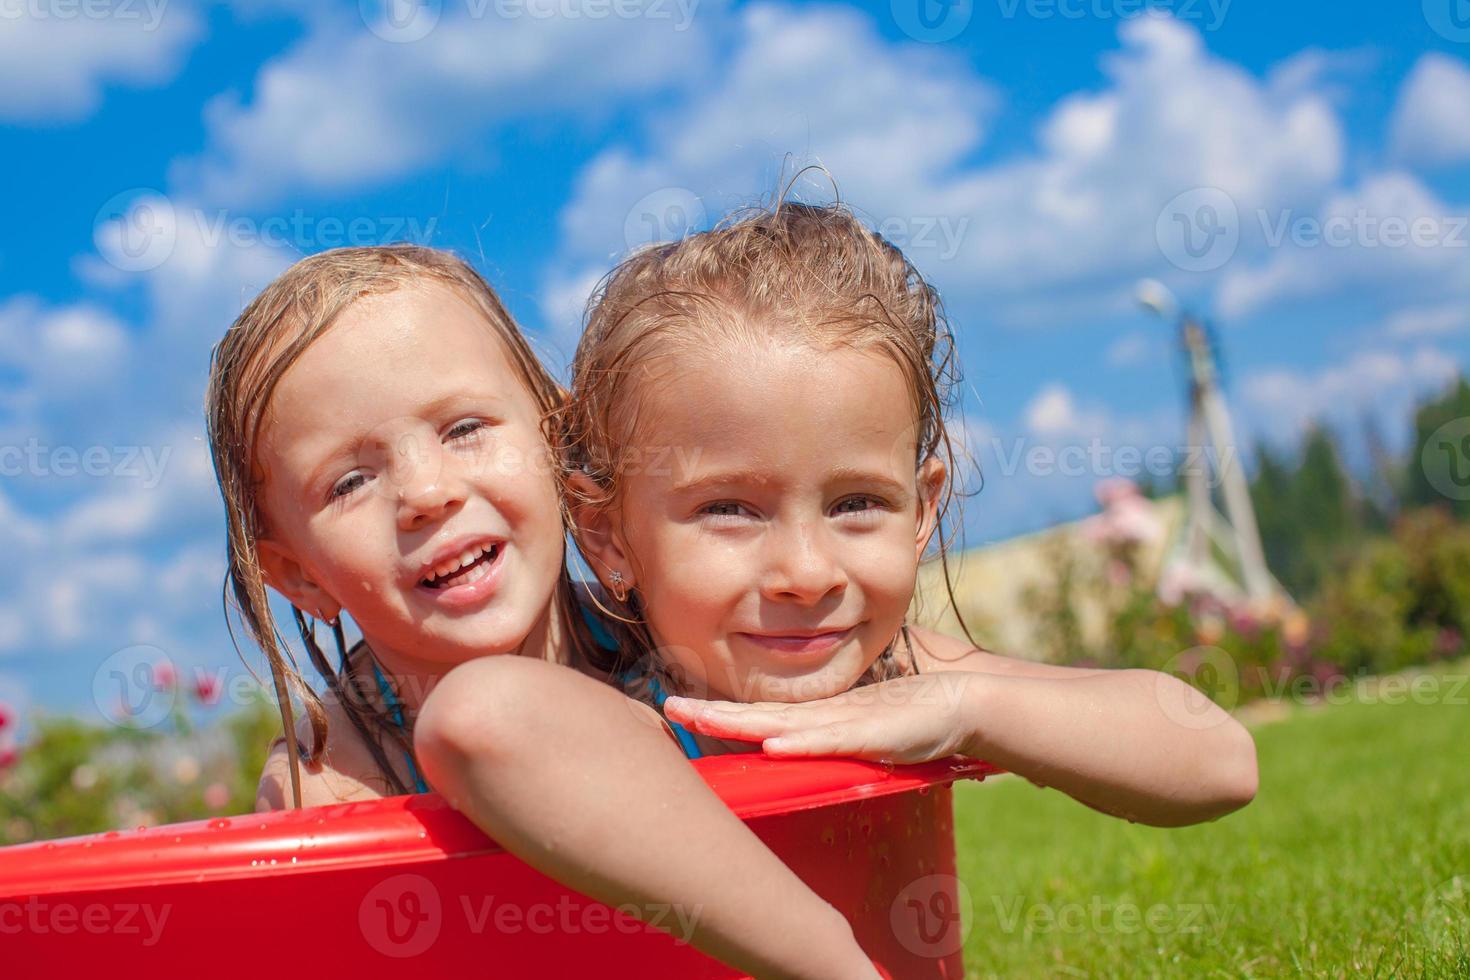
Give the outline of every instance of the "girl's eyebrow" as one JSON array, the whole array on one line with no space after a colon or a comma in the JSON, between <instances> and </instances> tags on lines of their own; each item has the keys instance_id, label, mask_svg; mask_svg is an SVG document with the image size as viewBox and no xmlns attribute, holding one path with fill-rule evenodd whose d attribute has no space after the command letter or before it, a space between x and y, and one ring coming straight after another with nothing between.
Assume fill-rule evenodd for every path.
<instances>
[{"instance_id":1,"label":"girl's eyebrow","mask_svg":"<svg viewBox=\"0 0 1470 980\"><path fill-rule=\"evenodd\" d=\"M718 471L675 482L672 492L680 494L692 494L697 492L735 485L748 485L752 484L764 486L779 482L771 479L770 474L751 469L735 469Z\"/></svg>"},{"instance_id":2,"label":"girl's eyebrow","mask_svg":"<svg viewBox=\"0 0 1470 980\"><path fill-rule=\"evenodd\" d=\"M717 471L674 483L673 492L677 494L691 494L730 486L753 485L765 487L780 486L783 481L767 472L746 468ZM844 466L835 468L826 474L826 483L857 484L865 488L881 491L891 494L902 495L911 492L901 482L880 470Z\"/></svg>"}]
</instances>

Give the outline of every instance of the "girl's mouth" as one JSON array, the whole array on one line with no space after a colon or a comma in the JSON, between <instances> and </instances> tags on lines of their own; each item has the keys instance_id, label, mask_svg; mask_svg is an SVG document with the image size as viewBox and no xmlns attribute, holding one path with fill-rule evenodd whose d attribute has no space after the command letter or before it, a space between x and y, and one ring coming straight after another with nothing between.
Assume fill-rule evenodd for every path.
<instances>
[{"instance_id":1,"label":"girl's mouth","mask_svg":"<svg viewBox=\"0 0 1470 980\"><path fill-rule=\"evenodd\" d=\"M832 651L852 634L853 627L817 632L799 632L787 634L745 632L737 634L747 641L771 651L789 655L819 655Z\"/></svg>"},{"instance_id":2,"label":"girl's mouth","mask_svg":"<svg viewBox=\"0 0 1470 980\"><path fill-rule=\"evenodd\" d=\"M500 541L488 541L469 547L458 555L442 560L428 569L428 573L417 583L416 589L437 604L458 607L474 605L494 592L498 586L505 543Z\"/></svg>"}]
</instances>

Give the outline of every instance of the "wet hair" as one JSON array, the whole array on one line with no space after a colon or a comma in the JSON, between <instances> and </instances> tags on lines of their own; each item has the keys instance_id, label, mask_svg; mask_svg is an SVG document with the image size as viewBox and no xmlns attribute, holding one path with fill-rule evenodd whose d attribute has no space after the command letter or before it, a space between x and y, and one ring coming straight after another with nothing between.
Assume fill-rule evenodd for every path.
<instances>
[{"instance_id":1,"label":"wet hair","mask_svg":"<svg viewBox=\"0 0 1470 980\"><path fill-rule=\"evenodd\" d=\"M262 474L256 454L271 398L279 382L296 361L356 300L409 286L435 284L451 289L475 308L498 340L545 422L564 404L565 391L543 366L491 286L462 259L445 251L411 244L334 249L298 261L264 289L242 312L214 349L206 398L207 427L214 467L225 506L227 530L227 569L224 587L227 625L232 608L266 655L286 738L294 799L301 806L299 758L320 759L327 741L327 718L322 698L303 680L289 645L281 637L269 604L257 543L270 532L261 501ZM312 662L360 735L395 793L408 792L384 753L385 740L391 740L412 758L412 736L397 725L365 680L355 678L339 620L331 623L340 661L332 666L317 642L314 623L301 610L292 608L297 630ZM586 644L584 627L573 619L577 608L571 579L564 566L557 594L564 635L579 650ZM312 729L311 748L302 749L295 738L293 697L303 705Z\"/></svg>"},{"instance_id":2,"label":"wet hair","mask_svg":"<svg viewBox=\"0 0 1470 980\"><path fill-rule=\"evenodd\" d=\"M635 253L605 277L589 304L586 325L572 365L572 397L564 411L563 454L569 469L586 475L595 489L568 487L578 504L602 508L616 503L627 467L635 462L644 392L658 373L658 360L690 352L718 351L754 338L801 343L817 348L884 351L902 371L912 402L916 424L915 470L933 457L951 464L954 454L946 424L959 379L953 336L937 292L896 247L863 225L846 206L779 202L775 207L741 214L711 230ZM626 664L651 653L655 647L634 591L623 601L608 596L603 603L616 621ZM954 495L954 465L947 465L934 547L943 568L948 595L962 629L946 557L953 536L947 520ZM890 645L863 682L904 672Z\"/></svg>"}]
</instances>

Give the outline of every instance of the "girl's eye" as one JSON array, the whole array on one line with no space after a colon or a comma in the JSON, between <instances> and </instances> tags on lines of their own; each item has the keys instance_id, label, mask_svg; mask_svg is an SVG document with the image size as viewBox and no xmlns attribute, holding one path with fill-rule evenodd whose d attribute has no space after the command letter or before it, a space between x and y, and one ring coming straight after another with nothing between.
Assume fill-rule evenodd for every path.
<instances>
[{"instance_id":1,"label":"girl's eye","mask_svg":"<svg viewBox=\"0 0 1470 980\"><path fill-rule=\"evenodd\" d=\"M473 418L462 420L454 424L446 434L446 438L453 439L463 438L474 434L485 427L484 420Z\"/></svg>"},{"instance_id":2,"label":"girl's eye","mask_svg":"<svg viewBox=\"0 0 1470 980\"><path fill-rule=\"evenodd\" d=\"M877 499L867 496L857 496L847 498L839 502L833 508L835 513L841 514L862 513L876 509L881 505Z\"/></svg>"},{"instance_id":3,"label":"girl's eye","mask_svg":"<svg viewBox=\"0 0 1470 980\"><path fill-rule=\"evenodd\" d=\"M720 501L702 506L700 513L718 517L737 517L749 512L740 504L730 501Z\"/></svg>"},{"instance_id":4,"label":"girl's eye","mask_svg":"<svg viewBox=\"0 0 1470 980\"><path fill-rule=\"evenodd\" d=\"M334 500L339 498L346 497L366 483L367 479L366 475L360 472L355 471L343 477L329 490L329 497Z\"/></svg>"}]
</instances>

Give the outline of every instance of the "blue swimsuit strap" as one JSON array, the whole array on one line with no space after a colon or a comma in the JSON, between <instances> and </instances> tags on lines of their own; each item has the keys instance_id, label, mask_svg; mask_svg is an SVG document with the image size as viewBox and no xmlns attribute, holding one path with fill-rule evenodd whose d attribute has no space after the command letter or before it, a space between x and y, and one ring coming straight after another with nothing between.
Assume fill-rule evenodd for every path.
<instances>
[{"instance_id":1,"label":"blue swimsuit strap","mask_svg":"<svg viewBox=\"0 0 1470 980\"><path fill-rule=\"evenodd\" d=\"M703 753L692 733L679 723L671 720L664 715L663 719L673 732L682 750L688 759L702 758ZM662 717L664 714L664 704L669 696L655 676L648 675L647 678L655 707ZM632 668L624 673L619 680L626 686L630 686L647 673L637 668Z\"/></svg>"},{"instance_id":2,"label":"blue swimsuit strap","mask_svg":"<svg viewBox=\"0 0 1470 980\"><path fill-rule=\"evenodd\" d=\"M375 660L371 662L380 693L395 723L401 732L406 729L401 705ZM415 792L421 794L428 793L429 789L419 773L411 752L405 752L408 769L414 780Z\"/></svg>"},{"instance_id":3,"label":"blue swimsuit strap","mask_svg":"<svg viewBox=\"0 0 1470 980\"><path fill-rule=\"evenodd\" d=\"M616 641L604 623L587 606L582 606L580 611L594 641L604 650L614 651L618 649ZM694 736L680 724L669 720L665 716L664 721L670 727L686 757L690 759L700 758L703 754ZM664 705L669 696L655 676L648 676L650 691L654 699L654 706L662 716ZM620 680L625 687L630 686L643 676L643 672L635 667L621 675Z\"/></svg>"}]
</instances>

